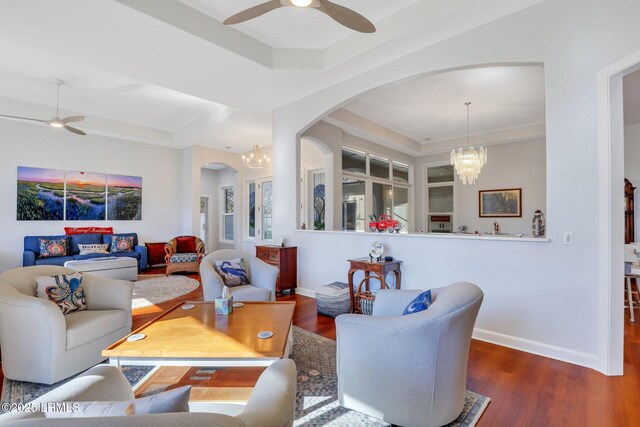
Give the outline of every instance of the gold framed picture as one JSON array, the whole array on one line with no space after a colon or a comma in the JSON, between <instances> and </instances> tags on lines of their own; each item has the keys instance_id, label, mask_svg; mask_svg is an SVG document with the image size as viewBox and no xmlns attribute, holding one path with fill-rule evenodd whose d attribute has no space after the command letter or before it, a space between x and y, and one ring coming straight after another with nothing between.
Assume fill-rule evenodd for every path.
<instances>
[{"instance_id":1,"label":"gold framed picture","mask_svg":"<svg viewBox=\"0 0 640 427\"><path fill-rule=\"evenodd\" d=\"M479 191L479 217L522 217L522 188L508 189L484 190Z\"/></svg>"}]
</instances>

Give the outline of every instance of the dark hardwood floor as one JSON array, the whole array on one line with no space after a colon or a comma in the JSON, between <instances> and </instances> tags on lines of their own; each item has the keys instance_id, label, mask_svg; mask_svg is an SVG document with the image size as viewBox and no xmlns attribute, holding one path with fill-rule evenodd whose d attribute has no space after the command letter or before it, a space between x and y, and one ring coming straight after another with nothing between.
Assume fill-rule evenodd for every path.
<instances>
[{"instance_id":1,"label":"dark hardwood floor","mask_svg":"<svg viewBox=\"0 0 640 427\"><path fill-rule=\"evenodd\" d=\"M635 324L630 323L627 316L625 320L625 348L624 363L625 375L621 377L607 377L593 370L476 340L472 341L469 358L467 386L469 390L489 396L492 400L477 426L560 426L564 427L581 426L640 426L640 321ZM317 314L315 299L297 295L278 297L278 300L295 300L294 325L335 340L335 324L333 318ZM172 301L133 311L133 329L140 327L180 301L202 300L202 292L199 288L194 292ZM146 274L163 274L163 267L147 270ZM188 274L189 277L198 278L198 274Z\"/></svg>"}]
</instances>

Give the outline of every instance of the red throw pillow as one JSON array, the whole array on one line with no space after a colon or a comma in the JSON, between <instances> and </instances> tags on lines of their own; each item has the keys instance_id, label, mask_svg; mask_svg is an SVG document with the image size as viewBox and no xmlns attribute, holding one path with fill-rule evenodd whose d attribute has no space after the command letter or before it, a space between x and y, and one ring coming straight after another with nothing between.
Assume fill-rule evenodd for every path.
<instances>
[{"instance_id":1,"label":"red throw pillow","mask_svg":"<svg viewBox=\"0 0 640 427\"><path fill-rule=\"evenodd\" d=\"M113 227L65 227L65 235L91 234L113 234Z\"/></svg>"},{"instance_id":2,"label":"red throw pillow","mask_svg":"<svg viewBox=\"0 0 640 427\"><path fill-rule=\"evenodd\" d=\"M196 246L195 237L191 236L186 237L176 237L176 249L177 253L196 253Z\"/></svg>"}]
</instances>

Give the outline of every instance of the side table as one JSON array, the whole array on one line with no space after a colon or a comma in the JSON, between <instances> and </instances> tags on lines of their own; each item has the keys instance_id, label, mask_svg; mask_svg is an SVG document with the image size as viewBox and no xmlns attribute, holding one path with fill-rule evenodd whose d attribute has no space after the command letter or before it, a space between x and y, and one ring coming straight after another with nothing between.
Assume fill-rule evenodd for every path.
<instances>
[{"instance_id":1,"label":"side table","mask_svg":"<svg viewBox=\"0 0 640 427\"><path fill-rule=\"evenodd\" d=\"M162 264L162 265L166 264L164 259L165 255L165 249L166 242L144 242L147 249L148 262L148 266L150 266Z\"/></svg>"},{"instance_id":2,"label":"side table","mask_svg":"<svg viewBox=\"0 0 640 427\"><path fill-rule=\"evenodd\" d=\"M348 276L348 280L350 295L350 309L351 313L354 313L354 288L353 277L356 271L364 271L365 277L369 277L372 273L380 277L381 289L387 289L389 288L386 282L386 276L389 272L393 272L395 276L395 288L400 290L401 284L401 277L400 264L403 262L399 260L387 261L379 261L381 262L371 261L367 258L349 260L350 266Z\"/></svg>"}]
</instances>

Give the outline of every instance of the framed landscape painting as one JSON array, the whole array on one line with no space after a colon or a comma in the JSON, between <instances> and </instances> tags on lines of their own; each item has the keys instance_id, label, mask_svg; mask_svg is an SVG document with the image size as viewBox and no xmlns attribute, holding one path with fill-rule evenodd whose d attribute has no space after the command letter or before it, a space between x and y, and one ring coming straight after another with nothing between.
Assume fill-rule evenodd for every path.
<instances>
[{"instance_id":1,"label":"framed landscape painting","mask_svg":"<svg viewBox=\"0 0 640 427\"><path fill-rule=\"evenodd\" d=\"M66 220L105 220L106 208L106 174L80 171L66 171Z\"/></svg>"},{"instance_id":2,"label":"framed landscape painting","mask_svg":"<svg viewBox=\"0 0 640 427\"><path fill-rule=\"evenodd\" d=\"M142 206L142 177L118 175L109 174L107 178L108 209L107 216L107 220L141 220Z\"/></svg>"},{"instance_id":3,"label":"framed landscape painting","mask_svg":"<svg viewBox=\"0 0 640 427\"><path fill-rule=\"evenodd\" d=\"M522 188L515 189L483 190L479 191L479 217L522 217Z\"/></svg>"},{"instance_id":4,"label":"framed landscape painting","mask_svg":"<svg viewBox=\"0 0 640 427\"><path fill-rule=\"evenodd\" d=\"M60 221L64 219L64 183L65 175L63 170L26 167L17 167L17 220L22 221L47 221L56 220Z\"/></svg>"}]
</instances>

